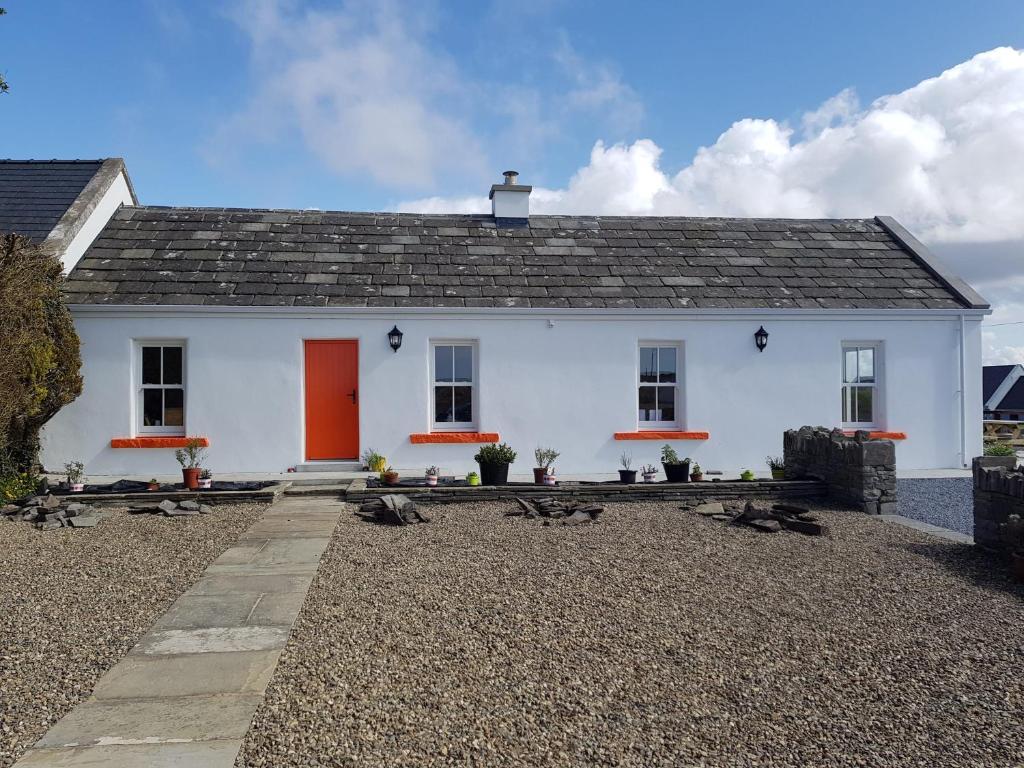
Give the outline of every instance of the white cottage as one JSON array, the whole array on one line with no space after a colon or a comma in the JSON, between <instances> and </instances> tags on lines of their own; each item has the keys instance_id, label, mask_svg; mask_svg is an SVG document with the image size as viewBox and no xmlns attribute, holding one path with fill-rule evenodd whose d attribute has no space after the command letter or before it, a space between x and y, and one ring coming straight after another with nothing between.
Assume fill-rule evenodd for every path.
<instances>
[{"instance_id":1,"label":"white cottage","mask_svg":"<svg viewBox=\"0 0 1024 768\"><path fill-rule=\"evenodd\" d=\"M981 451L981 321L989 305L891 218L819 220L531 215L530 190L510 174L491 190L493 215L447 215L121 206L68 276L67 293L82 341L85 392L46 427L43 462L51 468L77 457L91 474L168 474L177 470L171 451L189 436L207 439L214 472L258 472L349 467L367 447L385 454L393 466L419 472L431 463L453 472L469 471L480 443L505 441L520 453L512 473L529 474L534 446L558 448L560 474L612 473L624 451L640 463L655 463L665 442L710 470L764 469L764 456L780 453L783 430L810 423L885 433L897 439L901 468L960 468Z\"/></svg>"}]
</instances>

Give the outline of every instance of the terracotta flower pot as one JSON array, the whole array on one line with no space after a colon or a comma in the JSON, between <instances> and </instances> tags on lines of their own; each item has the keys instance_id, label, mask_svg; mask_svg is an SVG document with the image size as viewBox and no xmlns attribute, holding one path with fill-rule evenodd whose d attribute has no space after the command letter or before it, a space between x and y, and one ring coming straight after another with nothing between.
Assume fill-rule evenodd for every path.
<instances>
[{"instance_id":1,"label":"terracotta flower pot","mask_svg":"<svg viewBox=\"0 0 1024 768\"><path fill-rule=\"evenodd\" d=\"M186 488L190 490L196 490L198 487L201 469L197 467L193 468L182 468L183 477L183 481Z\"/></svg>"},{"instance_id":2,"label":"terracotta flower pot","mask_svg":"<svg viewBox=\"0 0 1024 768\"><path fill-rule=\"evenodd\" d=\"M390 472L383 475L384 483L390 486L394 486L398 484L399 480L399 472Z\"/></svg>"},{"instance_id":3,"label":"terracotta flower pot","mask_svg":"<svg viewBox=\"0 0 1024 768\"><path fill-rule=\"evenodd\" d=\"M703 479L703 473L690 473L690 480L693 482L701 482Z\"/></svg>"},{"instance_id":4,"label":"terracotta flower pot","mask_svg":"<svg viewBox=\"0 0 1024 768\"><path fill-rule=\"evenodd\" d=\"M148 483L147 486L147 490L150 491L157 491L161 488L159 483Z\"/></svg>"}]
</instances>

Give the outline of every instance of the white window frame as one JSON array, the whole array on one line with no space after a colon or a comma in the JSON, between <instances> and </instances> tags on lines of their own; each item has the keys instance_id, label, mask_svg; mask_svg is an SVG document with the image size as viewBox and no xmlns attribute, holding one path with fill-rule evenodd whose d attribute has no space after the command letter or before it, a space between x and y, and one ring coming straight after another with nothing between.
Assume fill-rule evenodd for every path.
<instances>
[{"instance_id":1,"label":"white window frame","mask_svg":"<svg viewBox=\"0 0 1024 768\"><path fill-rule=\"evenodd\" d=\"M186 436L188 405L187 345L185 341L180 339L141 339L134 342L135 360L133 364L135 415L135 434L140 435ZM178 348L182 349L182 381L181 385L151 384L143 384L143 349L147 347ZM183 414L181 426L150 426L144 424L144 391L148 389L179 389L183 391ZM164 360L161 352L161 367Z\"/></svg>"},{"instance_id":2,"label":"white window frame","mask_svg":"<svg viewBox=\"0 0 1024 768\"><path fill-rule=\"evenodd\" d=\"M636 348L636 371L632 396L638 431L677 431L682 429L685 421L683 397L684 389L683 385L685 368L683 343L679 341L655 340L640 340ZM648 382L641 382L640 362L641 358L641 347L674 348L676 351L676 380L674 384L659 384ZM669 421L641 421L639 413L639 390L640 386L655 386L662 387L675 386L675 420Z\"/></svg>"},{"instance_id":3,"label":"white window frame","mask_svg":"<svg viewBox=\"0 0 1024 768\"><path fill-rule=\"evenodd\" d=\"M431 432L478 432L479 416L479 341L474 339L431 339L429 345L429 422ZM436 411L435 397L436 375L436 347L467 346L471 348L472 356L472 381L468 383L461 382L450 386L469 386L471 390L472 422L439 422L435 421Z\"/></svg>"},{"instance_id":4,"label":"white window frame","mask_svg":"<svg viewBox=\"0 0 1024 768\"><path fill-rule=\"evenodd\" d=\"M840 421L843 430L877 430L884 427L884 344L879 341L842 341L841 348L839 374L841 388ZM874 381L869 383L845 382L845 361L847 351L852 350L873 349ZM851 393L855 387L872 387L872 410L873 420L869 422L846 421L842 419L844 402L847 407L847 413L852 413Z\"/></svg>"}]
</instances>

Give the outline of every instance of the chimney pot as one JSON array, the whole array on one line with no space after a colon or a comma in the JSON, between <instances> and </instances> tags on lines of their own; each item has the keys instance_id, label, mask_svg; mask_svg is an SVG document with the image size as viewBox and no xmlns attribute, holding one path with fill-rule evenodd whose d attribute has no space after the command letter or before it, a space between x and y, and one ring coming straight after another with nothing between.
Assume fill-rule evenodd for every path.
<instances>
[{"instance_id":1,"label":"chimney pot","mask_svg":"<svg viewBox=\"0 0 1024 768\"><path fill-rule=\"evenodd\" d=\"M518 182L518 172L513 170L510 170L503 172L504 180L505 178L504 184L509 185L516 185Z\"/></svg>"}]
</instances>

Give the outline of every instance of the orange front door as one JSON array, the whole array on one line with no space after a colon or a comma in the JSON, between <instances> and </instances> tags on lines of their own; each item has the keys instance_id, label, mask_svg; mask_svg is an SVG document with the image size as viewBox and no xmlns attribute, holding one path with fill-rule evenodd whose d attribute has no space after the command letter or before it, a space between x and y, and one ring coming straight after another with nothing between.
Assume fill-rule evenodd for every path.
<instances>
[{"instance_id":1,"label":"orange front door","mask_svg":"<svg viewBox=\"0 0 1024 768\"><path fill-rule=\"evenodd\" d=\"M305 340L305 396L306 460L356 459L359 452L358 383L358 348L355 340Z\"/></svg>"}]
</instances>

